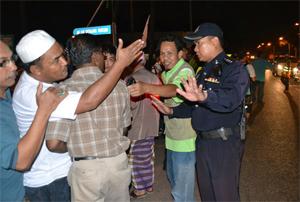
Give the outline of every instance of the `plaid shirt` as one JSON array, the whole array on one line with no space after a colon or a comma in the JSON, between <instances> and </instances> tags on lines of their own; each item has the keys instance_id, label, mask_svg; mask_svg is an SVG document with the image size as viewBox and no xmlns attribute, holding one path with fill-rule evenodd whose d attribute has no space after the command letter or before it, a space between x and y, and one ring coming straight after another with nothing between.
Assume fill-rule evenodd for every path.
<instances>
[{"instance_id":1,"label":"plaid shirt","mask_svg":"<svg viewBox=\"0 0 300 202\"><path fill-rule=\"evenodd\" d=\"M94 110L84 113L78 115L75 121L64 119L57 121L49 122L46 133L46 139L56 139L67 142L68 151L71 157L97 156L98 157L110 157L118 155L125 151L129 146L129 139L123 135L123 129L129 126L131 122L130 99L125 83L123 81L119 81L115 88L105 100ZM83 92L87 88L95 81L104 74L96 67L84 67L75 71L70 79L66 80L64 84L67 90Z\"/></svg>"}]
</instances>

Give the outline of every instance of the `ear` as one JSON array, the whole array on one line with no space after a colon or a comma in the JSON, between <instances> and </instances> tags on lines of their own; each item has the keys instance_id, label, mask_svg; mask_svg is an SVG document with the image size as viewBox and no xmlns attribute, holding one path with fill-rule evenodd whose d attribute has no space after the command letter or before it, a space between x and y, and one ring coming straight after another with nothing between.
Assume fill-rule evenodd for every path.
<instances>
[{"instance_id":1,"label":"ear","mask_svg":"<svg viewBox=\"0 0 300 202\"><path fill-rule=\"evenodd\" d=\"M30 68L30 72L34 75L40 76L42 72L42 67L41 67L37 65L31 65Z\"/></svg>"},{"instance_id":2,"label":"ear","mask_svg":"<svg viewBox=\"0 0 300 202\"><path fill-rule=\"evenodd\" d=\"M210 40L213 42L214 46L218 46L220 43L220 41L218 37L214 37Z\"/></svg>"},{"instance_id":3,"label":"ear","mask_svg":"<svg viewBox=\"0 0 300 202\"><path fill-rule=\"evenodd\" d=\"M181 49L178 53L178 58L182 59L180 58L182 58L184 53L183 52Z\"/></svg>"},{"instance_id":4,"label":"ear","mask_svg":"<svg viewBox=\"0 0 300 202\"><path fill-rule=\"evenodd\" d=\"M94 51L91 56L91 63L95 63L96 59L96 53Z\"/></svg>"}]
</instances>

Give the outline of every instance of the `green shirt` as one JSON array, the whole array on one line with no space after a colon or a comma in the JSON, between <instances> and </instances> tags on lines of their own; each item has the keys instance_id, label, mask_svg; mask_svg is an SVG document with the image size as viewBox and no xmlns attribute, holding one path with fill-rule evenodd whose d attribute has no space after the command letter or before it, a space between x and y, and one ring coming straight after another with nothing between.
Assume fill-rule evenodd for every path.
<instances>
[{"instance_id":1,"label":"green shirt","mask_svg":"<svg viewBox=\"0 0 300 202\"><path fill-rule=\"evenodd\" d=\"M173 84L177 86L178 88L182 89L181 85L181 78L187 79L188 76L195 76L195 74L193 68L187 63L182 59L177 62L177 63L173 68L169 70L162 73L162 79L164 84ZM171 139L166 133L166 148L173 151L180 152L190 152L195 151L195 141L196 137L191 138L189 139L179 140ZM172 101L177 105L181 104L183 101L182 97L177 96L173 97L172 96Z\"/></svg>"},{"instance_id":2,"label":"green shirt","mask_svg":"<svg viewBox=\"0 0 300 202\"><path fill-rule=\"evenodd\" d=\"M162 72L162 74L161 76L164 84L173 84L177 86L178 88L182 89L181 82L181 78L187 79L188 76L195 76L195 74L193 68L187 63L182 59L180 59L173 68L167 71ZM177 96L173 97L172 96L172 100L179 105L180 104L184 101L183 100L181 97ZM183 68L178 72L178 69L182 67L184 65L186 66ZM170 79L173 78L173 79L170 83Z\"/></svg>"},{"instance_id":3,"label":"green shirt","mask_svg":"<svg viewBox=\"0 0 300 202\"><path fill-rule=\"evenodd\" d=\"M257 59L252 62L252 64L255 70L256 76L256 80L259 81L265 81L265 70L269 68L272 68L273 65L271 63L264 59L260 58Z\"/></svg>"}]
</instances>

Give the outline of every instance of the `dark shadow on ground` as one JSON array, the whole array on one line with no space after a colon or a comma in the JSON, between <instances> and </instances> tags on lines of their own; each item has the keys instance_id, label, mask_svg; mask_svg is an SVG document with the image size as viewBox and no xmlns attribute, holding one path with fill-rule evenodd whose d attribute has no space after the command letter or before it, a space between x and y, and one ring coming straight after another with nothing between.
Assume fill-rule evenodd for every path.
<instances>
[{"instance_id":1,"label":"dark shadow on ground","mask_svg":"<svg viewBox=\"0 0 300 202\"><path fill-rule=\"evenodd\" d=\"M255 103L254 105L253 103L252 113L251 111L250 116L247 123L249 124L247 125L251 125L254 121L256 116L262 111L264 104L265 103Z\"/></svg>"},{"instance_id":2,"label":"dark shadow on ground","mask_svg":"<svg viewBox=\"0 0 300 202\"><path fill-rule=\"evenodd\" d=\"M297 100L294 100L298 98L294 98L289 92L287 92L285 93L288 99L292 110L293 116L294 118L295 126L297 126L297 133L299 136L300 128L300 124L299 120L300 115L298 114L300 114L299 107L297 105ZM299 100L298 101L299 103Z\"/></svg>"}]
</instances>

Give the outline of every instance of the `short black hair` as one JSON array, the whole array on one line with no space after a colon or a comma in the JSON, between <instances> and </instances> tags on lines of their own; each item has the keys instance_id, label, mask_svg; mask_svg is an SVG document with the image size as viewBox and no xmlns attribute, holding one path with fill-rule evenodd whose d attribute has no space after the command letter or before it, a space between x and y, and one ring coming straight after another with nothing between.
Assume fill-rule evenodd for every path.
<instances>
[{"instance_id":1,"label":"short black hair","mask_svg":"<svg viewBox=\"0 0 300 202\"><path fill-rule=\"evenodd\" d=\"M104 45L103 43L102 49L103 53L108 53L114 55L116 55L116 50L115 45L114 47L112 43L105 43Z\"/></svg>"},{"instance_id":2,"label":"short black hair","mask_svg":"<svg viewBox=\"0 0 300 202\"><path fill-rule=\"evenodd\" d=\"M40 57L36 59L31 62L25 63L22 62L20 58L18 58L17 62L16 60L16 64L19 68L20 67L26 71L27 73L31 73L30 68L32 65L37 65L37 64L40 60L41 57Z\"/></svg>"},{"instance_id":3,"label":"short black hair","mask_svg":"<svg viewBox=\"0 0 300 202\"><path fill-rule=\"evenodd\" d=\"M157 48L157 52L159 53L160 47L162 42L174 42L177 50L178 52L182 50L184 49L182 48L186 48L186 44L184 43L183 39L176 35L172 34L167 34L169 35L166 35L160 38L158 44Z\"/></svg>"},{"instance_id":4,"label":"short black hair","mask_svg":"<svg viewBox=\"0 0 300 202\"><path fill-rule=\"evenodd\" d=\"M71 38L67 43L66 51L72 64L76 67L87 63L91 63L92 56L93 52L100 51L102 51L102 47L100 43L96 40L96 36L89 34L81 34Z\"/></svg>"}]
</instances>

